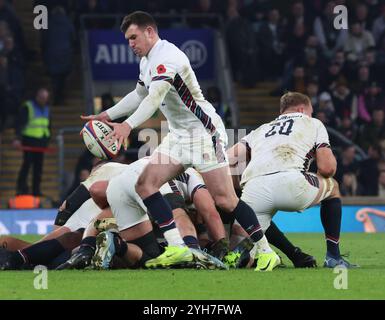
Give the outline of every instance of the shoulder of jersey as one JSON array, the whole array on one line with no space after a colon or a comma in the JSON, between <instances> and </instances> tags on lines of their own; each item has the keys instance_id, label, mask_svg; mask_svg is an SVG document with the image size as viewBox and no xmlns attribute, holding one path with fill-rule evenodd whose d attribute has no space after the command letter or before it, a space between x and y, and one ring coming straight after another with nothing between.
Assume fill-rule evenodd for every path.
<instances>
[{"instance_id":1,"label":"shoulder of jersey","mask_svg":"<svg viewBox=\"0 0 385 320\"><path fill-rule=\"evenodd\" d=\"M177 47L177 46L172 43L167 41L168 40L162 40L161 46L160 48L161 54L154 59L156 60L160 59L164 60L168 60L171 63L176 63L175 58L178 58L184 56L184 52Z\"/></svg>"}]
</instances>

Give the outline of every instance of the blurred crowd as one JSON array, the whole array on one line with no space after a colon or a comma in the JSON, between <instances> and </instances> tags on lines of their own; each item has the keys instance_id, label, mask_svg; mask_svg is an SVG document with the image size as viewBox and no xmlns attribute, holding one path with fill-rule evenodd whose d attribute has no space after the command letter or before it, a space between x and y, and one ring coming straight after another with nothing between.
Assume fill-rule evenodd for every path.
<instances>
[{"instance_id":1,"label":"blurred crowd","mask_svg":"<svg viewBox=\"0 0 385 320\"><path fill-rule=\"evenodd\" d=\"M0 128L2 128L7 122L10 115L15 115L21 102L21 97L23 96L25 85L25 81L24 77L25 73L25 63L26 51L24 37L19 20L12 7L12 3L10 1L0 0Z\"/></svg>"}]
</instances>

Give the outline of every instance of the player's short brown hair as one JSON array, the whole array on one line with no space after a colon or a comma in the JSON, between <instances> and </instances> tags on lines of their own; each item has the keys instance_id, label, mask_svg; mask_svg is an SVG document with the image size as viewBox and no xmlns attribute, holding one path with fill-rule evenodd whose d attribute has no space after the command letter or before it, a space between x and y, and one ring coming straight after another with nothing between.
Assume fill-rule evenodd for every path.
<instances>
[{"instance_id":1,"label":"player's short brown hair","mask_svg":"<svg viewBox=\"0 0 385 320\"><path fill-rule=\"evenodd\" d=\"M153 27L155 31L157 31L157 27L156 23L154 19L149 13L141 11L137 11L125 16L121 24L120 29L124 34L132 23L133 24L137 25L142 28L149 26Z\"/></svg>"},{"instance_id":2,"label":"player's short brown hair","mask_svg":"<svg viewBox=\"0 0 385 320\"><path fill-rule=\"evenodd\" d=\"M281 97L280 102L280 113L284 113L287 109L298 106L304 104L302 105L310 106L311 104L309 97L301 93L297 92L287 92Z\"/></svg>"}]
</instances>

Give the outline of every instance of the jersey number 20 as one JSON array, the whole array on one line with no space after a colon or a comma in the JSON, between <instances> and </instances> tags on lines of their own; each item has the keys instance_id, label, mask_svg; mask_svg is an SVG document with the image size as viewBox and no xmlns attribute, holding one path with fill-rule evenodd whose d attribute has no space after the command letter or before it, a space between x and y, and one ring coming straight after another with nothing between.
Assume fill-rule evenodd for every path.
<instances>
[{"instance_id":1,"label":"jersey number 20","mask_svg":"<svg viewBox=\"0 0 385 320\"><path fill-rule=\"evenodd\" d=\"M272 127L265 135L265 137L269 137L274 135L277 133L278 127L279 129L278 134L283 135L290 135L291 131L292 133L292 128L294 123L294 119L290 119L283 122L276 122L270 126L272 126Z\"/></svg>"}]
</instances>

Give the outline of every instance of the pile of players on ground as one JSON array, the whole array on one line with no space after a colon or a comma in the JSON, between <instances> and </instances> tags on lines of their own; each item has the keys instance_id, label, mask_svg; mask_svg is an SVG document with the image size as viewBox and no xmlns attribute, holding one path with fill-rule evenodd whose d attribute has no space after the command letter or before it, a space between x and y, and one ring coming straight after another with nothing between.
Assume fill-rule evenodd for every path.
<instances>
[{"instance_id":1,"label":"pile of players on ground","mask_svg":"<svg viewBox=\"0 0 385 320\"><path fill-rule=\"evenodd\" d=\"M163 186L160 191L167 200L173 210L174 219L188 249L183 257L165 262L157 260L163 251L166 244L161 236L156 236L159 232L155 223L148 214L143 202L135 191L135 185L141 172L148 162L147 157L128 165L103 161L95 166L89 178L81 184L63 203L59 209L55 223L55 229L39 241L33 244L8 236L0 237L0 270L30 269L37 265L45 265L50 269L60 270L66 269L155 268L167 268L172 267L206 269L222 269L255 267L255 247L247 234L236 221L232 221L229 215L218 212L213 200L198 172L191 168ZM265 231L268 241L285 253L295 267L316 267L315 259L290 243L290 242L271 220L269 228Z\"/></svg>"}]
</instances>

